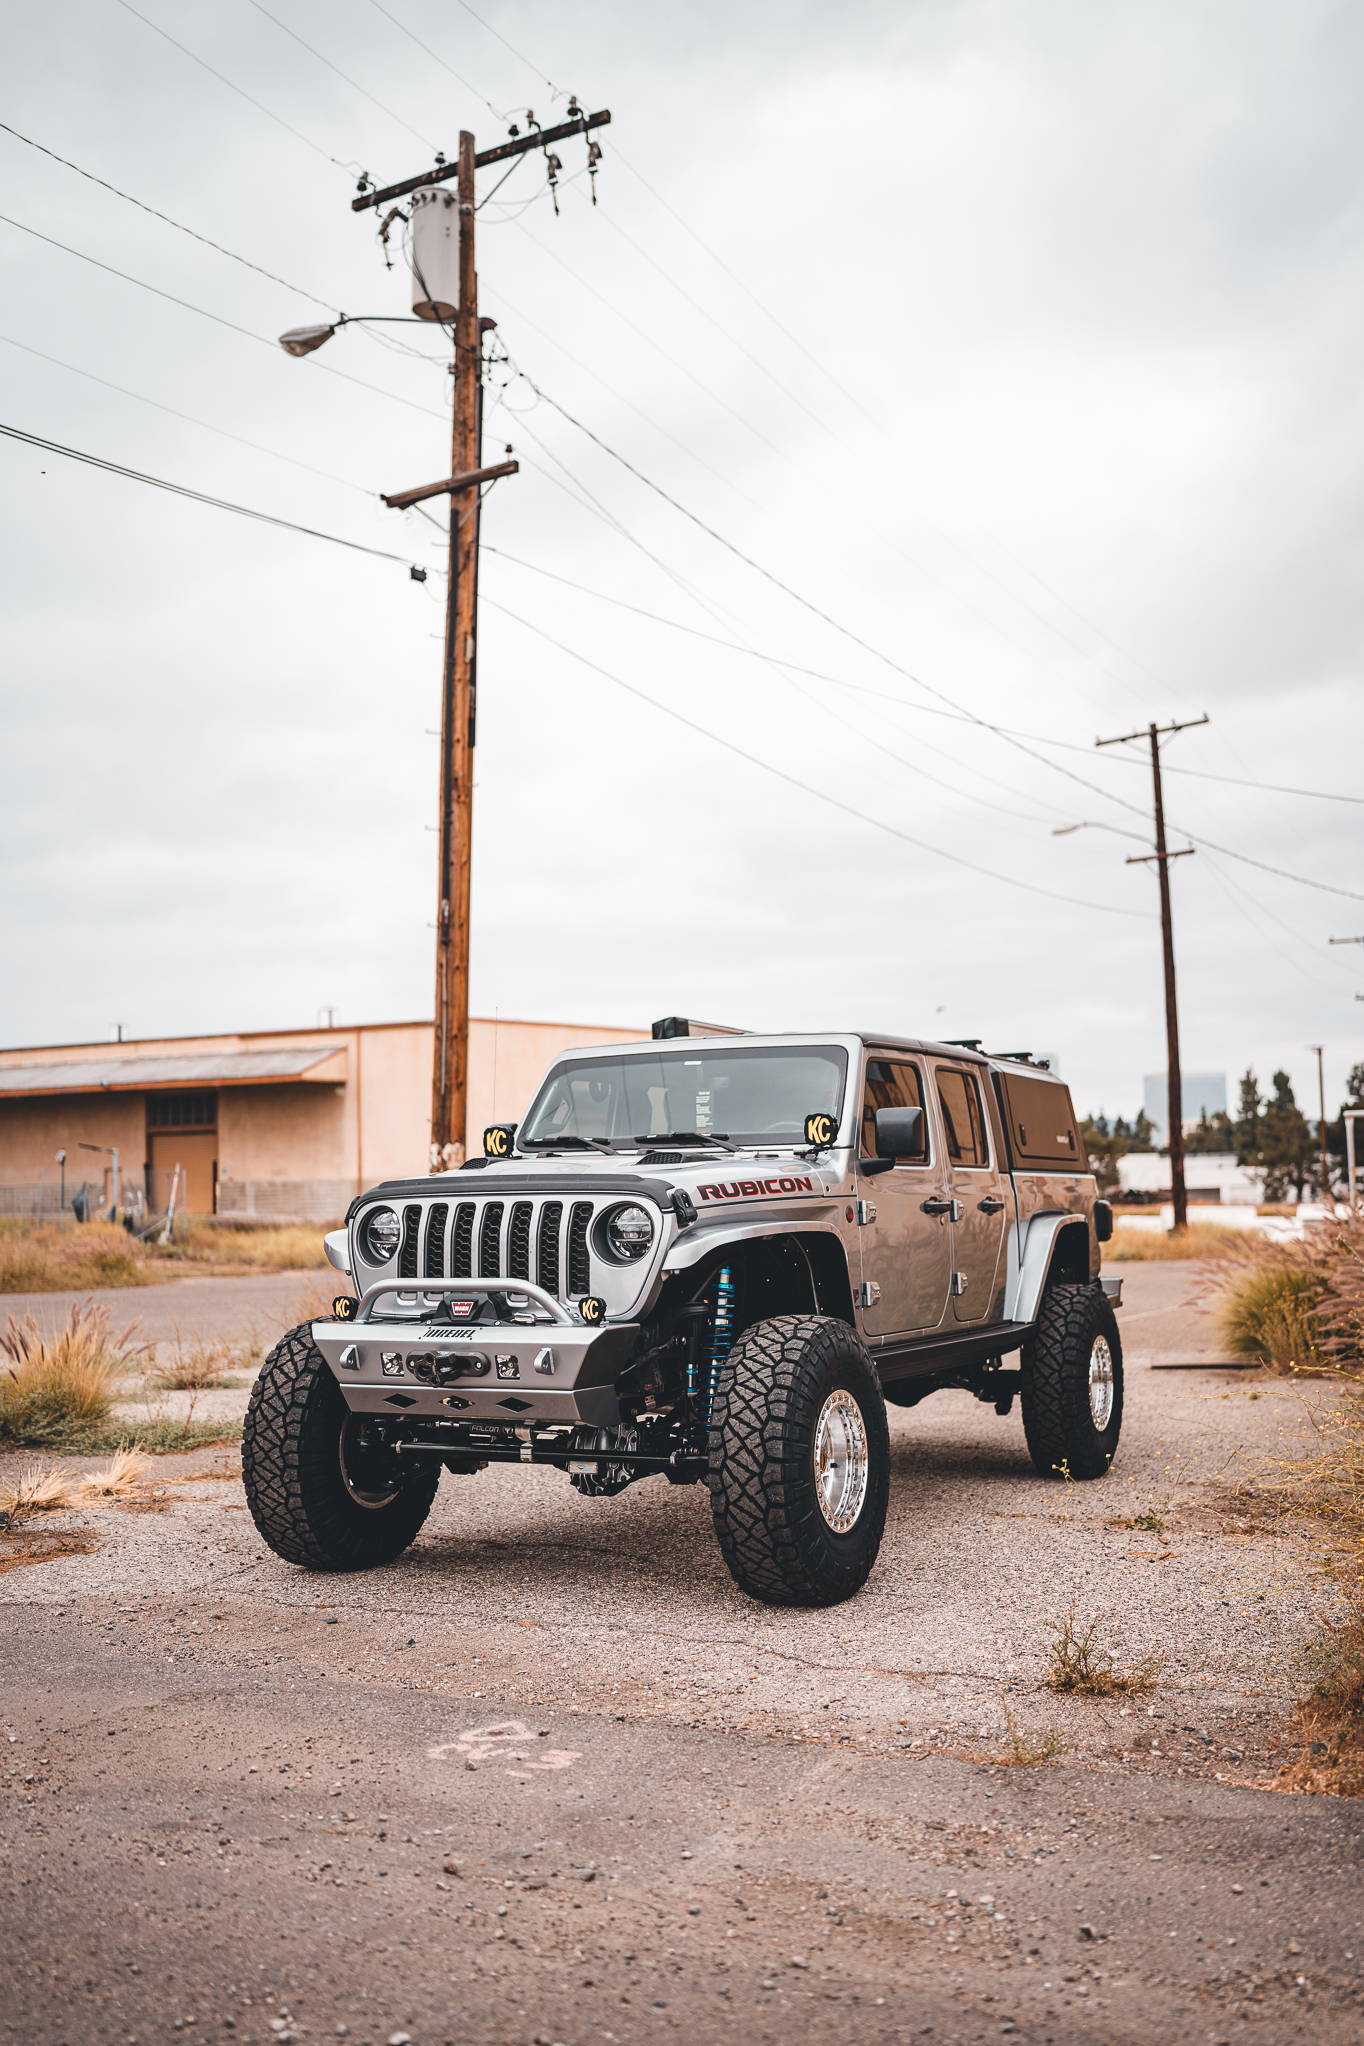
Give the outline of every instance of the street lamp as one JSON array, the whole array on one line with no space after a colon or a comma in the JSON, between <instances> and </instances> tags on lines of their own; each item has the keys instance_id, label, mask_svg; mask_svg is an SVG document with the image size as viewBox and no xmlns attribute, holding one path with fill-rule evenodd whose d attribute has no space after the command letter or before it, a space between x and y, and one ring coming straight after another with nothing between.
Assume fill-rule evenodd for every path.
<instances>
[{"instance_id":1,"label":"street lamp","mask_svg":"<svg viewBox=\"0 0 1364 2046\"><path fill-rule=\"evenodd\" d=\"M361 323L404 323L427 324L409 316L349 316L341 314L334 323L309 325L288 330L278 337L281 348L292 357L301 358L324 346L342 326Z\"/></svg>"},{"instance_id":2,"label":"street lamp","mask_svg":"<svg viewBox=\"0 0 1364 2046\"><path fill-rule=\"evenodd\" d=\"M1139 834L1103 821L1086 820L1052 828L1051 836L1069 835L1084 829L1102 829L1135 839L1139 842L1146 843L1145 839Z\"/></svg>"}]
</instances>

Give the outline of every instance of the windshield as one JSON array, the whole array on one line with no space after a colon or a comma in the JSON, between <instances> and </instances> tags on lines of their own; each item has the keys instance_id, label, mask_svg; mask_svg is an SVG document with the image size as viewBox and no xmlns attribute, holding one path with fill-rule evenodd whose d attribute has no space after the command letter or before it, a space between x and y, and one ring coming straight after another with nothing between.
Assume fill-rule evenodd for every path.
<instances>
[{"instance_id":1,"label":"windshield","mask_svg":"<svg viewBox=\"0 0 1364 2046\"><path fill-rule=\"evenodd\" d=\"M846 1053L839 1047L671 1049L644 1055L573 1059L552 1069L518 1134L518 1146L534 1149L565 1142L575 1149L585 1145L624 1148L643 1142L702 1138L739 1145L803 1144L805 1117L819 1112L840 1118L847 1067Z\"/></svg>"}]
</instances>

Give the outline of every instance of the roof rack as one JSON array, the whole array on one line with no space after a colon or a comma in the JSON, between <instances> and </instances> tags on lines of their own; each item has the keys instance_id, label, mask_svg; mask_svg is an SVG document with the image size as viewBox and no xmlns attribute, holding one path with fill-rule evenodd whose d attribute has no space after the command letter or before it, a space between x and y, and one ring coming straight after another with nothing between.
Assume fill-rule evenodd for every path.
<instances>
[{"instance_id":1,"label":"roof rack","mask_svg":"<svg viewBox=\"0 0 1364 2046\"><path fill-rule=\"evenodd\" d=\"M1029 1051L1003 1053L992 1053L987 1056L1003 1061L1032 1065L1041 1070L1050 1070L1050 1059L1037 1057Z\"/></svg>"},{"instance_id":2,"label":"roof rack","mask_svg":"<svg viewBox=\"0 0 1364 2046\"><path fill-rule=\"evenodd\" d=\"M943 1043L968 1049L977 1052L981 1052L983 1040L976 1038L969 1039L942 1039Z\"/></svg>"},{"instance_id":3,"label":"roof rack","mask_svg":"<svg viewBox=\"0 0 1364 2046\"><path fill-rule=\"evenodd\" d=\"M736 1037L750 1033L736 1027L707 1023L692 1018L673 1016L655 1020L651 1026L651 1036L655 1041L689 1037Z\"/></svg>"}]
</instances>

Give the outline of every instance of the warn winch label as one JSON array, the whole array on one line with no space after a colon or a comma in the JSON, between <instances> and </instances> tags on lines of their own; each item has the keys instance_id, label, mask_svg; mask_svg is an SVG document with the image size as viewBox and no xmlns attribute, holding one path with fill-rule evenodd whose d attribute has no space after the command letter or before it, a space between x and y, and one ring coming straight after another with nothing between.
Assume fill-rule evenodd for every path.
<instances>
[{"instance_id":1,"label":"warn winch label","mask_svg":"<svg viewBox=\"0 0 1364 2046\"><path fill-rule=\"evenodd\" d=\"M698 1189L698 1198L703 1201L721 1201L757 1198L778 1194L810 1193L818 1189L810 1176L786 1176L779 1178L702 1185Z\"/></svg>"}]
</instances>

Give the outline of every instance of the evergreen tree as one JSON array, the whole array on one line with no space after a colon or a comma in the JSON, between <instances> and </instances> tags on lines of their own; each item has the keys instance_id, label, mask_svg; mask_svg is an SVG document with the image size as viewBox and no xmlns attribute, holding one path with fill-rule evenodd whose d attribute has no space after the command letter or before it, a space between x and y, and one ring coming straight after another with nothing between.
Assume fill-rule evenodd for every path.
<instances>
[{"instance_id":1,"label":"evergreen tree","mask_svg":"<svg viewBox=\"0 0 1364 2046\"><path fill-rule=\"evenodd\" d=\"M1320 1168L1313 1131L1296 1103L1289 1075L1280 1069L1272 1077L1273 1092L1261 1116L1259 1161L1265 1172L1265 1198L1270 1201L1283 1201L1291 1188L1297 1201L1305 1199L1307 1188L1319 1178Z\"/></svg>"},{"instance_id":2,"label":"evergreen tree","mask_svg":"<svg viewBox=\"0 0 1364 2046\"><path fill-rule=\"evenodd\" d=\"M1261 1162L1262 1124L1263 1104L1254 1070L1248 1069L1240 1081L1237 1114L1233 1124L1234 1145L1238 1164L1244 1167L1257 1167Z\"/></svg>"}]
</instances>

